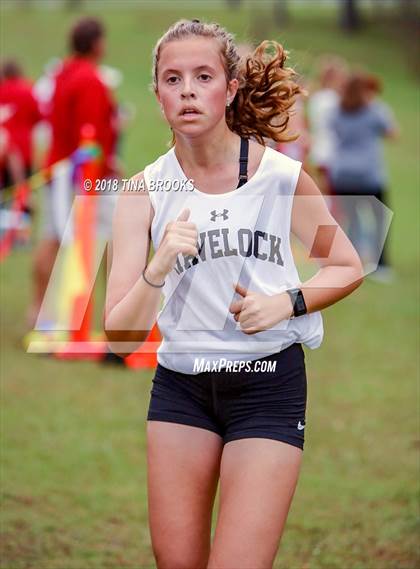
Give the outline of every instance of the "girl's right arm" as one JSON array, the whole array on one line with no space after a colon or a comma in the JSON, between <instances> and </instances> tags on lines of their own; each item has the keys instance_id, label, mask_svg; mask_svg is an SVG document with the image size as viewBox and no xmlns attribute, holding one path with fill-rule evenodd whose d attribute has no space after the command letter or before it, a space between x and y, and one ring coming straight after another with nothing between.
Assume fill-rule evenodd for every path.
<instances>
[{"instance_id":1,"label":"girl's right arm","mask_svg":"<svg viewBox=\"0 0 420 569\"><path fill-rule=\"evenodd\" d=\"M107 286L104 316L104 328L110 350L122 357L137 350L146 339L155 322L159 307L162 290L149 285L142 277L142 273L147 264L150 250L150 228L154 213L148 192L126 192L120 193L113 218L113 224L111 253L112 261ZM161 284L175 264L178 253L197 255L197 230L195 224L186 221L190 211L184 210L175 221L168 223L160 244L145 272L146 278L152 283ZM130 183L144 184L143 172L130 179Z\"/></svg>"}]
</instances>

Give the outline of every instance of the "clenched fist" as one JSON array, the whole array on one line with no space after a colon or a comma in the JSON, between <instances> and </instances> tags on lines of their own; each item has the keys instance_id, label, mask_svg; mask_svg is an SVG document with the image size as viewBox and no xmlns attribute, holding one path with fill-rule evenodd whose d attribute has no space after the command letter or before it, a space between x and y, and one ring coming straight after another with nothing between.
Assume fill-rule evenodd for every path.
<instances>
[{"instance_id":1,"label":"clenched fist","mask_svg":"<svg viewBox=\"0 0 420 569\"><path fill-rule=\"evenodd\" d=\"M272 295L268 295L250 291L246 289L238 283L234 287L235 291L240 294L242 298L231 303L229 310L234 316L235 321L240 323L241 331L247 334L254 334L260 331L270 329L282 320L290 318L293 312L293 307L288 293L283 293Z\"/></svg>"},{"instance_id":2,"label":"clenched fist","mask_svg":"<svg viewBox=\"0 0 420 569\"><path fill-rule=\"evenodd\" d=\"M198 238L198 233L196 224L188 221L190 210L186 207L174 221L167 223L161 242L154 256L147 269L147 274L154 279L159 279L159 282L163 281L167 275L173 268L176 262L178 254L198 256L197 242Z\"/></svg>"}]
</instances>

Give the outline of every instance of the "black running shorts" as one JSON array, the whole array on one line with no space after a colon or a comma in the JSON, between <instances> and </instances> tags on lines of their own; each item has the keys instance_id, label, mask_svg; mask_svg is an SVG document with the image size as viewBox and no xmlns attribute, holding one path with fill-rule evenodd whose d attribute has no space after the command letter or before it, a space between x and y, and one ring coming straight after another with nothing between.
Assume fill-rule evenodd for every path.
<instances>
[{"instance_id":1,"label":"black running shorts","mask_svg":"<svg viewBox=\"0 0 420 569\"><path fill-rule=\"evenodd\" d=\"M179 423L206 429L218 433L225 443L239 439L254 437L279 440L297 447L303 450L304 444L305 419L307 396L307 383L304 352L301 343L295 343L277 353L252 361L251 371L206 371L196 374L184 374L166 368L158 363L153 380L147 420L154 420Z\"/></svg>"}]
</instances>

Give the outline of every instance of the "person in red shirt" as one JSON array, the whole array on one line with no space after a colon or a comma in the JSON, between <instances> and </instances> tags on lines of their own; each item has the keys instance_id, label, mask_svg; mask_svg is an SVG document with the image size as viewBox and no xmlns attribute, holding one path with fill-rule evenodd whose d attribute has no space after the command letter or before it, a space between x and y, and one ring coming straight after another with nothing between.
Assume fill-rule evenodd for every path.
<instances>
[{"instance_id":1,"label":"person in red shirt","mask_svg":"<svg viewBox=\"0 0 420 569\"><path fill-rule=\"evenodd\" d=\"M60 66L55 77L55 87L50 106L49 119L52 131L52 142L45 161L47 167L67 158L79 147L85 125L90 125L94 128L95 138L101 148L103 155L100 173L100 177L115 175L117 128L117 116L116 107L110 91L101 79L98 66L105 53L105 31L101 22L93 18L82 18L72 29L69 37L71 54ZM35 254L33 267L34 285L33 300L27 315L28 326L34 328L62 237L62 232L55 219L49 186L44 195L44 209L42 235ZM108 208L110 200L100 200L100 207L104 206L107 211L99 211L98 230L106 235L111 226L112 208Z\"/></svg>"},{"instance_id":2,"label":"person in red shirt","mask_svg":"<svg viewBox=\"0 0 420 569\"><path fill-rule=\"evenodd\" d=\"M42 117L32 90L32 83L23 76L22 70L18 63L13 60L7 60L2 65L0 71L0 106L2 118L1 125L5 131L10 145L13 149L23 170L18 180L13 170L6 159L0 165L0 188L8 187L31 175L33 166L32 131L35 125Z\"/></svg>"},{"instance_id":3,"label":"person in red shirt","mask_svg":"<svg viewBox=\"0 0 420 569\"><path fill-rule=\"evenodd\" d=\"M64 61L61 68L56 77L54 94L51 107L50 120L52 128L52 143L47 160L47 166L69 156L80 144L84 125L89 124L94 127L96 140L100 145L104 154L103 176L113 171L113 166L116 137L116 106L112 98L111 93L100 77L97 67L98 62L103 58L105 51L104 29L101 23L95 19L87 18L80 21L73 29L70 36L72 55Z\"/></svg>"}]
</instances>

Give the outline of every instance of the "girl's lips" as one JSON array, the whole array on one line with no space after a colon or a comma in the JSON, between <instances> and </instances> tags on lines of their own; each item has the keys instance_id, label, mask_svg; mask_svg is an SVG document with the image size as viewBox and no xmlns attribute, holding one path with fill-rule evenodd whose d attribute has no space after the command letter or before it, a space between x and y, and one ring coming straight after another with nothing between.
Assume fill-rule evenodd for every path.
<instances>
[{"instance_id":1,"label":"girl's lips","mask_svg":"<svg viewBox=\"0 0 420 569\"><path fill-rule=\"evenodd\" d=\"M187 115L192 114L201 114L199 110L193 106L190 107L184 107L180 114L183 116L187 114Z\"/></svg>"},{"instance_id":2,"label":"girl's lips","mask_svg":"<svg viewBox=\"0 0 420 569\"><path fill-rule=\"evenodd\" d=\"M202 114L198 112L186 112L188 113L183 113L181 114L181 118L186 119L191 119L199 117Z\"/></svg>"}]
</instances>

